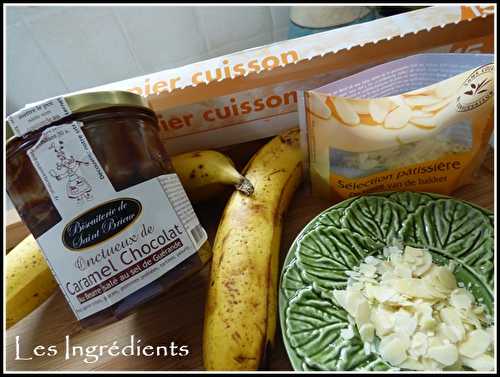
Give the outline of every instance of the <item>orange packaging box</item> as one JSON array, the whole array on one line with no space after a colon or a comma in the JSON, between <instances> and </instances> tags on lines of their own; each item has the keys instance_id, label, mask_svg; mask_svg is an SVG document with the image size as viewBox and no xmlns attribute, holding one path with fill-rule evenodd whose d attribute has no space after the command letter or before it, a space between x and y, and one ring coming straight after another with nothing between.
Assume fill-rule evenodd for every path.
<instances>
[{"instance_id":1,"label":"orange packaging box","mask_svg":"<svg viewBox=\"0 0 500 377\"><path fill-rule=\"evenodd\" d=\"M170 153L174 154L197 149L217 148L272 136L299 125L297 106L299 91L317 87L375 65L399 58L423 52L493 52L494 13L495 5L487 6L435 6L359 24L255 48L168 70L88 89L77 93L104 90L128 90L148 97L152 106L159 118L162 131L162 139Z\"/></svg>"}]
</instances>

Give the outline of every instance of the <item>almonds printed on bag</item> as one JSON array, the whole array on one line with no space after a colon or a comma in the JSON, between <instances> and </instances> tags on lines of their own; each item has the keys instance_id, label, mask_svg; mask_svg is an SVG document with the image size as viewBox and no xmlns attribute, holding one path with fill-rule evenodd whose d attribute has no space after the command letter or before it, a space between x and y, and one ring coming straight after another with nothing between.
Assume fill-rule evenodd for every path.
<instances>
[{"instance_id":1,"label":"almonds printed on bag","mask_svg":"<svg viewBox=\"0 0 500 377\"><path fill-rule=\"evenodd\" d=\"M428 106L424 106L420 108L421 111L426 112L435 112L440 110L445 107L452 102L452 98L448 98Z\"/></svg>"},{"instance_id":2,"label":"almonds printed on bag","mask_svg":"<svg viewBox=\"0 0 500 377\"><path fill-rule=\"evenodd\" d=\"M360 115L368 115L370 114L369 103L370 105L370 100L362 99L356 99L352 100L347 100L349 104L355 112L359 114Z\"/></svg>"},{"instance_id":3,"label":"almonds printed on bag","mask_svg":"<svg viewBox=\"0 0 500 377\"><path fill-rule=\"evenodd\" d=\"M325 103L323 99L319 96L311 92L310 96L309 107L309 111L314 115L322 119L326 120L330 118L332 114L330 109Z\"/></svg>"},{"instance_id":4,"label":"almonds printed on bag","mask_svg":"<svg viewBox=\"0 0 500 377\"><path fill-rule=\"evenodd\" d=\"M429 117L433 117L434 115L434 113L430 112L425 112L418 109L411 109L413 110L413 114L412 117L422 118Z\"/></svg>"},{"instance_id":5,"label":"almonds printed on bag","mask_svg":"<svg viewBox=\"0 0 500 377\"><path fill-rule=\"evenodd\" d=\"M429 95L423 96L424 95L420 96L413 96L405 97L404 99L407 105L411 107L417 107L428 106L433 105L441 101L441 99L433 96L427 96Z\"/></svg>"},{"instance_id":6,"label":"almonds printed on bag","mask_svg":"<svg viewBox=\"0 0 500 377\"><path fill-rule=\"evenodd\" d=\"M360 123L360 119L357 113L353 109L349 102L344 99L340 97L335 97L333 100L333 104L340 119L344 123L352 126L356 126Z\"/></svg>"},{"instance_id":7,"label":"almonds printed on bag","mask_svg":"<svg viewBox=\"0 0 500 377\"><path fill-rule=\"evenodd\" d=\"M412 115L412 111L409 107L405 105L401 105L389 113L385 118L384 124L384 128L391 129L398 129L402 128L407 125Z\"/></svg>"},{"instance_id":8,"label":"almonds printed on bag","mask_svg":"<svg viewBox=\"0 0 500 377\"><path fill-rule=\"evenodd\" d=\"M449 195L456 189L470 182L484 158L483 151L494 129L494 101L495 67L493 54L449 54L423 53L381 64L305 92L306 105L312 107L307 101L315 93L323 98L332 115L330 121L319 121L313 116L301 117L301 126L306 132L307 145L310 149L308 162L313 194L332 200L344 199L373 192L390 191L425 191Z\"/></svg>"},{"instance_id":9,"label":"almonds printed on bag","mask_svg":"<svg viewBox=\"0 0 500 377\"><path fill-rule=\"evenodd\" d=\"M395 105L391 100L387 99L374 99L369 102L369 112L374 121L378 123L383 123L387 115L395 106Z\"/></svg>"}]
</instances>

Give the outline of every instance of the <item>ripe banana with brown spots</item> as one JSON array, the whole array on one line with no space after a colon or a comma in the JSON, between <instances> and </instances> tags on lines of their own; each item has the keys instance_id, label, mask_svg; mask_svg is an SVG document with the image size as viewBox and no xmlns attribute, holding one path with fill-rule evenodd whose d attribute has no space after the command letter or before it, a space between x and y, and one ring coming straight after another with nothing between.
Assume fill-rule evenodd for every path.
<instances>
[{"instance_id":1,"label":"ripe banana with brown spots","mask_svg":"<svg viewBox=\"0 0 500 377\"><path fill-rule=\"evenodd\" d=\"M44 302L57 288L57 284L34 237L30 235L13 248L5 258L6 266L6 327L9 328L30 313Z\"/></svg>"},{"instance_id":2,"label":"ripe banana with brown spots","mask_svg":"<svg viewBox=\"0 0 500 377\"><path fill-rule=\"evenodd\" d=\"M254 184L254 193L249 197L237 191L233 193L225 209L214 241L211 273L205 312L203 343L203 353L204 365L207 370L256 370L261 366L267 351L273 345L276 328L278 267L283 214L302 178L302 154L300 149L298 128L274 138L254 155L245 170L245 176Z\"/></svg>"},{"instance_id":3,"label":"ripe banana with brown spots","mask_svg":"<svg viewBox=\"0 0 500 377\"><path fill-rule=\"evenodd\" d=\"M181 154L170 157L172 164L184 187L188 196L193 203L204 201L217 195L223 192L225 186L232 185L238 190L247 195L251 194L253 190L252 184L242 175L237 171L231 159L223 154L213 150L203 150Z\"/></svg>"}]
</instances>

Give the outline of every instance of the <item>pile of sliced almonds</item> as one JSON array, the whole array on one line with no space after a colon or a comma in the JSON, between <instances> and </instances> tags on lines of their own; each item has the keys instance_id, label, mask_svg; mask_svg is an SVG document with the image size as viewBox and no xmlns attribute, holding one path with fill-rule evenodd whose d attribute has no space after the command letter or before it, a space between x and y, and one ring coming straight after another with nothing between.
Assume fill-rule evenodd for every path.
<instances>
[{"instance_id":1,"label":"pile of sliced almonds","mask_svg":"<svg viewBox=\"0 0 500 377\"><path fill-rule=\"evenodd\" d=\"M458 286L451 266L440 266L433 263L432 256L428 251L407 246L403 251L398 245L384 248L385 259L368 256L356 271L350 271L346 290L334 290L333 295L337 303L349 313L351 325L341 331L341 336L346 339L354 337L354 323L365 346L365 353L378 352L383 359L396 368L414 370L462 370L464 366L476 370L485 371L494 370L493 344L494 328L483 306L478 304L473 296L460 282Z\"/></svg>"}]
</instances>

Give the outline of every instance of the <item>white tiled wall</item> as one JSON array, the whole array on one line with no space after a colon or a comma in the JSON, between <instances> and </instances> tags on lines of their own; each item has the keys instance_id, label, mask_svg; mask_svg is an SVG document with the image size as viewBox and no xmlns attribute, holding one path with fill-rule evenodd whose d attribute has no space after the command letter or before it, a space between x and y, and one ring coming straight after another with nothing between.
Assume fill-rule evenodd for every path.
<instances>
[{"instance_id":1,"label":"white tiled wall","mask_svg":"<svg viewBox=\"0 0 500 377\"><path fill-rule=\"evenodd\" d=\"M187 64L236 51L287 39L289 6L213 6L209 7L191 6L8 6L6 10L7 28L6 40L7 114L15 111L26 104L52 96Z\"/></svg>"}]
</instances>

